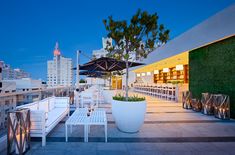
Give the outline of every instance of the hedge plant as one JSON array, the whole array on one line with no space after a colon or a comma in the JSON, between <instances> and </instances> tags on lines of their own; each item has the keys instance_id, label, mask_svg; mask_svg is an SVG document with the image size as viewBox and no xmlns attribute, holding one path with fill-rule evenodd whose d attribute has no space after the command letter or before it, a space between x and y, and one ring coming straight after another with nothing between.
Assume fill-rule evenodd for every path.
<instances>
[{"instance_id":1,"label":"hedge plant","mask_svg":"<svg viewBox=\"0 0 235 155\"><path fill-rule=\"evenodd\" d=\"M189 89L192 93L193 97L197 98L201 98L201 93L205 92L214 93L222 93L230 96L231 114L232 118L235 118L235 36L229 38L198 49L189 52Z\"/></svg>"}]
</instances>

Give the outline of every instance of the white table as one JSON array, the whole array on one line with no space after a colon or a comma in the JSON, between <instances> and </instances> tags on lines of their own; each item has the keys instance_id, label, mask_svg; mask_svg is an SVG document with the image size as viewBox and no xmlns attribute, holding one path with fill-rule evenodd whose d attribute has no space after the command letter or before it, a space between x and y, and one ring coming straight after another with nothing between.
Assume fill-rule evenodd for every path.
<instances>
[{"instance_id":1,"label":"white table","mask_svg":"<svg viewBox=\"0 0 235 155\"><path fill-rule=\"evenodd\" d=\"M71 130L70 132L72 133L72 126L80 125L84 125L84 142L88 142L88 134L90 131L90 126L93 125L100 125L104 126L105 134L105 142L107 142L107 121L106 114L105 110L96 108L95 111L94 110L88 118L87 113L87 108L77 108L75 111L69 118L66 122L65 125L65 130L66 141L67 143L68 139L67 129L69 125Z\"/></svg>"}]
</instances>

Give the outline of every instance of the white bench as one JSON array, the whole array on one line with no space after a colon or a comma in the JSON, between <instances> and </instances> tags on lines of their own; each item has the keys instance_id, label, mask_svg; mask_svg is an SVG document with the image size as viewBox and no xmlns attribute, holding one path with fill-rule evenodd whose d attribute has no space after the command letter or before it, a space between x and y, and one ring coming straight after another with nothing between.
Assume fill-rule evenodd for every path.
<instances>
[{"instance_id":1,"label":"white bench","mask_svg":"<svg viewBox=\"0 0 235 155\"><path fill-rule=\"evenodd\" d=\"M33 137L42 137L42 146L46 146L46 137L49 132L67 115L69 115L70 110L69 107L69 97L50 97L40 101L27 104L26 105L18 106L17 109L22 108L29 108L30 110L30 119L31 123L30 136Z\"/></svg>"}]
</instances>

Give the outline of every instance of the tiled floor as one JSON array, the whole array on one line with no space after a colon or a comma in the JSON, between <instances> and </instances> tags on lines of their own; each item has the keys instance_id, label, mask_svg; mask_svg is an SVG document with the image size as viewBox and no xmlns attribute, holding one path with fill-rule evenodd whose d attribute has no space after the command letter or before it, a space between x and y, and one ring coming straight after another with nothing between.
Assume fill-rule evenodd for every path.
<instances>
[{"instance_id":1,"label":"tiled floor","mask_svg":"<svg viewBox=\"0 0 235 155\"><path fill-rule=\"evenodd\" d=\"M114 155L118 154L123 155L134 155L179 154L214 154L235 154L235 120L227 121L222 121L217 119L212 116L208 116L188 110L182 109L181 104L169 101L162 100L152 97L146 96L147 102L147 113L145 118L145 122L141 129L138 133L130 134L120 132L116 127L111 114L111 105L107 104L101 105L107 110L108 122L108 143L104 143L104 135L103 128L99 126L91 126L91 132L89 136L89 143L83 143L83 127L74 127L72 133L68 135L71 137L67 143L64 140L65 133L64 124L67 118L56 126L54 130L47 136L47 144L45 147L41 147L41 143L36 141L32 142L32 148L27 154L37 155L42 154L56 154L54 155L66 154L70 155L77 154L81 155L86 154L93 155Z\"/></svg>"}]
</instances>

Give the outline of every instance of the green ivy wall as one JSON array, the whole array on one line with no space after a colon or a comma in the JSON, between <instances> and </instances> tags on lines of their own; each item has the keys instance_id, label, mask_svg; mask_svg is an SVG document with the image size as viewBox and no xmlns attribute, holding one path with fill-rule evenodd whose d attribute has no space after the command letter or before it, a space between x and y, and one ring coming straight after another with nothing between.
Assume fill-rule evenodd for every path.
<instances>
[{"instance_id":1,"label":"green ivy wall","mask_svg":"<svg viewBox=\"0 0 235 155\"><path fill-rule=\"evenodd\" d=\"M229 38L212 44L198 49L193 50L189 52L189 89L192 93L194 98L201 98L201 93L204 92L217 93L221 93L226 94L230 96L231 112L231 116L235 119L235 36Z\"/></svg>"}]
</instances>

